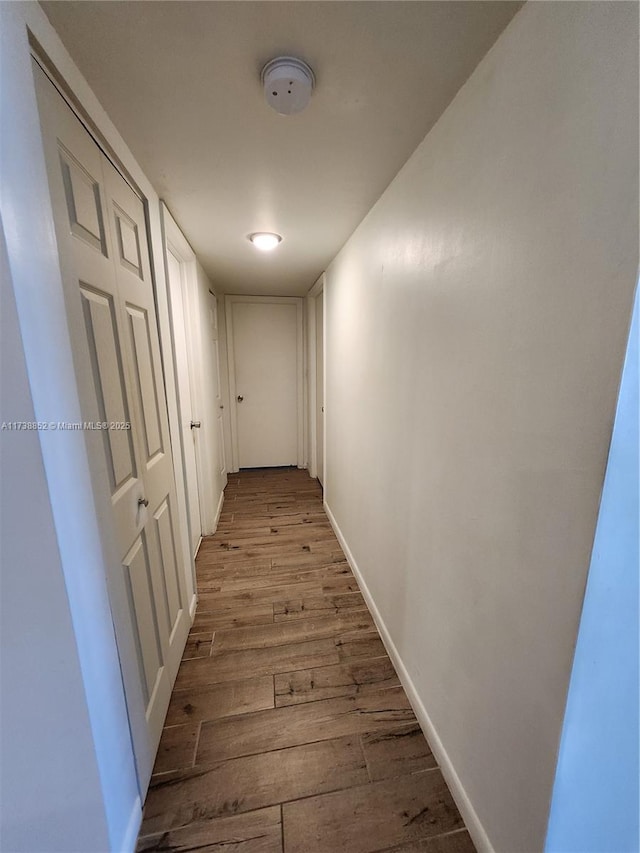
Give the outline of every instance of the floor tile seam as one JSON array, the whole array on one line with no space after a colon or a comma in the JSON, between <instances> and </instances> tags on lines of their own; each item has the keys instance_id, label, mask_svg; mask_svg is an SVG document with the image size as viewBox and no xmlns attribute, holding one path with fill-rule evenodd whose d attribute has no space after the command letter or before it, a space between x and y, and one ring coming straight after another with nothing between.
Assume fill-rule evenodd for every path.
<instances>
[{"instance_id":1,"label":"floor tile seam","mask_svg":"<svg viewBox=\"0 0 640 853\"><path fill-rule=\"evenodd\" d=\"M320 560L325 559L325 564L339 561L324 558L328 555L338 554L339 547L333 547L310 550L299 548L300 542L282 543L261 543L254 545L245 545L222 550L217 550L210 554L203 555L196 564L196 568L215 568L221 565L235 565L261 559L260 549L270 550L262 556L263 559L274 558L274 550L291 560L297 556L306 556ZM312 545L322 544L331 540L313 540ZM246 547L248 552L256 552L247 554L242 553L241 549ZM343 557L340 562L347 559ZM273 568L278 568L276 564Z\"/></svg>"},{"instance_id":2,"label":"floor tile seam","mask_svg":"<svg viewBox=\"0 0 640 853\"><path fill-rule=\"evenodd\" d=\"M326 796L337 793L339 791L344 791L356 788L365 788L371 786L384 784L396 778L403 778L401 777L392 777L391 780L385 779L365 782L334 789L287 800L281 800L283 806L292 804L306 800ZM418 776L430 774L440 770L435 767L421 770L405 775L410 776ZM460 827L456 832L467 827ZM423 838L430 838L433 836L423 836ZM423 840L421 838L412 840ZM447 792L449 790L447 785Z\"/></svg>"},{"instance_id":3,"label":"floor tile seam","mask_svg":"<svg viewBox=\"0 0 640 853\"><path fill-rule=\"evenodd\" d=\"M285 853L284 823L283 806L281 802L279 805L280 814L281 846L281 853Z\"/></svg>"},{"instance_id":4,"label":"floor tile seam","mask_svg":"<svg viewBox=\"0 0 640 853\"><path fill-rule=\"evenodd\" d=\"M364 760L364 750L360 742L360 738L365 735L382 733L386 730L385 725L374 729L352 732L324 737L317 737L311 740L305 740L274 748L254 751L206 761L195 760L193 764L184 770L191 770L199 768L206 771L215 769L228 762L265 755L269 755L283 751L321 744L346 738L357 740L362 749ZM433 767L399 775L393 778L425 772L429 770L440 769L437 764ZM397 728L397 721L388 721L387 728ZM386 781L384 779L378 780L371 780L369 777L369 781ZM165 771L165 773L180 772L179 771ZM365 758L365 768L367 766Z\"/></svg>"},{"instance_id":5,"label":"floor tile seam","mask_svg":"<svg viewBox=\"0 0 640 853\"><path fill-rule=\"evenodd\" d=\"M232 815L226 814L222 814L217 817L211 818L209 820L219 820L223 818L260 811L278 806L282 807L282 816L284 819L284 806L334 794L343 791L348 791L354 788L364 788L375 785L380 785L409 776L424 776L438 771L442 777L442 774L439 767L428 767L421 770L417 770L411 773L402 774L384 779L380 779L372 780L368 778L365 782L359 782L349 785L340 785L335 788L330 788L327 790L288 799L276 800L254 808L236 812ZM242 758L252 758L258 755L266 755L272 753L279 752L292 747L284 747L283 749L271 750L266 753L255 753L245 756L238 756L238 758L230 758L215 762L209 769L206 765L198 764L188 770L196 769L212 771L231 761L236 761ZM139 835L140 839L168 832L174 832L197 823L208 823L208 821L202 821L194 820L180 825L154 831ZM463 821L463 825L454 830L443 833L439 833L440 836L449 835L466 830L466 826ZM434 838L438 836L426 835L420 838L412 839L412 841L419 841L425 838ZM368 777L369 773L366 762L363 758L363 765L362 769L366 772ZM445 782L446 789L451 797L451 792ZM463 816L458 812L461 821ZM300 744L300 746L306 746L309 744ZM167 771L168 773L181 771ZM392 847L385 850L392 851ZM318 741L320 744L324 741Z\"/></svg>"},{"instance_id":6,"label":"floor tile seam","mask_svg":"<svg viewBox=\"0 0 640 853\"><path fill-rule=\"evenodd\" d=\"M220 553L232 551L237 551L241 548L249 548L270 547L278 544L284 540L295 540L294 542L285 541L285 545L298 545L302 539L302 544L306 544L303 540L308 539L312 544L329 542L339 547L339 543L332 531L323 529L312 529L307 525L302 525L299 530L290 530L286 534L272 530L267 533L256 533L252 536L249 531L238 531L241 535L235 535L231 532L222 533L205 546L203 553L207 555L207 552ZM235 543L242 543L231 547L223 548L224 544Z\"/></svg>"},{"instance_id":7,"label":"floor tile seam","mask_svg":"<svg viewBox=\"0 0 640 853\"><path fill-rule=\"evenodd\" d=\"M335 575L328 575L324 578L317 578L313 577L308 580L304 579L295 580L291 583L283 584L280 579L271 584L267 584L259 586L248 586L225 587L223 585L219 592L227 594L249 592L256 592L259 590L267 590L277 588L281 586L295 586L298 584L308 583L316 581L342 579L355 580L354 576L345 574ZM323 592L319 594L323 597L325 597L340 593L325 593Z\"/></svg>"},{"instance_id":8,"label":"floor tile seam","mask_svg":"<svg viewBox=\"0 0 640 853\"><path fill-rule=\"evenodd\" d=\"M268 649L275 649L290 645L294 646L300 643L324 640L342 640L347 642L364 637L379 637L379 634L374 629L361 630L357 630L349 632L344 632L336 635L332 633L328 636L320 635L315 636L309 639L301 639L297 640L289 638L281 642L275 642L268 645L246 646L237 647L231 646L218 645L217 648L212 646L210 658L215 660L216 656L216 652L258 652ZM302 622L305 620L292 620L289 624ZM272 624L279 625L284 623L266 623L267 625ZM222 629L217 633L222 633L222 630L235 630L233 629ZM201 658L192 658L193 661Z\"/></svg>"},{"instance_id":9,"label":"floor tile seam","mask_svg":"<svg viewBox=\"0 0 640 853\"><path fill-rule=\"evenodd\" d=\"M217 817L210 818L211 821L243 814L247 814L278 806L283 806L299 802L317 797L336 793L340 791L346 791L351 789L364 787L375 784L367 780L363 782L347 785L342 784L337 787L322 791L288 799L276 800L272 802L268 802L263 805L243 811L237 811L232 814L226 813L222 814ZM139 835L140 839L155 835L171 832L187 827L193 824L202 822L197 820L159 830ZM207 770L208 768L196 764L194 769L197 768ZM218 766L226 763L226 761L217 762ZM420 773L431 772L429 771L420 771ZM229 759L230 762L238 759ZM361 768L366 772L366 767ZM274 750L273 752L282 751L280 750ZM254 757L252 756L241 756L244 757ZM216 769L212 766L211 770Z\"/></svg>"},{"instance_id":10,"label":"floor tile seam","mask_svg":"<svg viewBox=\"0 0 640 853\"><path fill-rule=\"evenodd\" d=\"M327 699L322 699L285 706L274 706L270 708L259 709L252 711L246 711L239 714L232 714L221 718L205 719L200 720L201 724L211 723L216 724L225 721L225 723L247 719L258 714L266 714L272 711L277 711L287 708L295 708L314 704L318 702L330 702L341 699L355 698L346 694L345 696L338 696ZM358 708L353 708L321 719L313 721L316 723L331 720L339 719L359 710ZM398 727L404 725L414 725L417 721L417 717L415 719L400 723L394 720L389 722L392 727ZM404 710L413 712L410 706L405 709L383 709L380 711L375 711L370 713L381 713L391 710ZM382 693L395 688L391 687L380 688L377 692ZM370 693L361 695L373 696L377 691L373 689ZM363 731L362 734L367 734L369 731ZM188 725L186 723L174 725ZM318 740L326 740L326 738L322 738Z\"/></svg>"},{"instance_id":11,"label":"floor tile seam","mask_svg":"<svg viewBox=\"0 0 640 853\"><path fill-rule=\"evenodd\" d=\"M246 816L271 809L280 808L281 820L282 818L282 803L275 803L271 805L262 806L242 812L238 812L230 814L222 814L218 817L198 820L198 819L166 829L161 829L146 833L140 833L138 837L139 841L187 829L193 826L205 826L213 821L226 820L238 816Z\"/></svg>"},{"instance_id":12,"label":"floor tile seam","mask_svg":"<svg viewBox=\"0 0 640 853\"><path fill-rule=\"evenodd\" d=\"M364 748L363 739L363 733L358 733L358 740L363 759L367 773L368 778L369 782L373 782L373 780L369 764L367 760L366 752Z\"/></svg>"},{"instance_id":13,"label":"floor tile seam","mask_svg":"<svg viewBox=\"0 0 640 853\"><path fill-rule=\"evenodd\" d=\"M185 769L186 772L195 769L199 769L205 771L210 771L215 770L230 762L261 756L274 755L289 750L326 743L347 738L357 740L361 733L356 732L339 735L296 743L272 749L260 750L248 753L244 753L226 758L220 758L209 761L197 761L190 767ZM415 771L418 773L428 772L425 770ZM437 767L427 769L430 770L440 769ZM168 773L181 771L165 771ZM368 734L371 732L364 732L361 734ZM404 775L415 775L413 774L401 774Z\"/></svg>"},{"instance_id":14,"label":"floor tile seam","mask_svg":"<svg viewBox=\"0 0 640 853\"><path fill-rule=\"evenodd\" d=\"M260 676L249 676L242 678L233 679L220 683L227 685L240 685L253 680L263 678L272 677L274 673L268 673ZM209 685L202 685L198 687L178 687L173 689L172 696L172 699L175 694L196 690L206 690L218 686L219 682L215 682Z\"/></svg>"},{"instance_id":15,"label":"floor tile seam","mask_svg":"<svg viewBox=\"0 0 640 853\"><path fill-rule=\"evenodd\" d=\"M282 614L278 613L274 615L274 624L278 625L291 624L295 624L307 622L315 618L322 618L319 616L316 617L308 616L293 617L288 614ZM369 612L366 607L354 607L350 608L337 608L334 613L323 613L322 616L328 616L339 615L343 609L350 613L360 613ZM258 626L245 626L248 627L260 627Z\"/></svg>"},{"instance_id":16,"label":"floor tile seam","mask_svg":"<svg viewBox=\"0 0 640 853\"><path fill-rule=\"evenodd\" d=\"M272 528L276 523L279 530L306 530L317 526L332 530L330 523L326 518L321 516L319 511L315 512L308 510L298 513L281 514L280 518L287 521L277 521L278 517L270 515L256 516L251 521L248 516L244 522L227 520L220 520L216 532L203 541L204 546L213 541L218 537L225 536L229 529L239 530L256 528L263 529ZM289 516L301 516L293 520L288 520ZM309 516L318 516L312 518Z\"/></svg>"},{"instance_id":17,"label":"floor tile seam","mask_svg":"<svg viewBox=\"0 0 640 853\"><path fill-rule=\"evenodd\" d=\"M368 609L366 605L359 607L341 608L337 608L338 613L322 613L318 615L309 614L294 618L282 619L275 621L275 616L278 615L288 616L288 614L276 614L274 611L274 621L270 622L257 622L256 624L232 625L215 629L215 631L221 632L231 632L263 629L270 626L275 626L313 622L322 619L330 619L339 618L345 615L340 611L345 611L349 614L361 614L366 613L373 619ZM340 630L340 626L338 626L337 631L338 636L342 636L346 633L350 633L350 630L346 632ZM271 602L274 605L279 602ZM210 633L208 631L202 633Z\"/></svg>"},{"instance_id":18,"label":"floor tile seam","mask_svg":"<svg viewBox=\"0 0 640 853\"><path fill-rule=\"evenodd\" d=\"M195 747L191 764L191 767L194 767L196 762L196 758L198 751L202 729L202 719L198 724L197 736L196 737Z\"/></svg>"},{"instance_id":19,"label":"floor tile seam","mask_svg":"<svg viewBox=\"0 0 640 853\"><path fill-rule=\"evenodd\" d=\"M404 845L408 843L419 842L424 840L435 841L466 832L469 833L465 824L463 826L456 829L435 835L422 836L419 838L412 838L410 841L400 842L400 844L385 848L379 851L371 851L371 853L397 853L397 851L402 851Z\"/></svg>"},{"instance_id":20,"label":"floor tile seam","mask_svg":"<svg viewBox=\"0 0 640 853\"><path fill-rule=\"evenodd\" d=\"M319 620L325 620L341 618L339 614L323 613L319 615L306 617L283 619L271 622L259 622L255 624L233 625L214 629L220 634L229 632L229 636L239 636L240 632L247 632L247 636L252 636L248 632L257 633L262 629L271 629L271 633L278 633L272 626L280 627L290 625L299 626L299 630L309 629L312 623L317 625L317 630L331 630L329 622L322 622L318 625ZM367 614L372 618L367 608L347 608L347 612L354 614L353 618L333 627L332 634L336 640L354 632L371 634L378 632L367 623L367 630L362 630L357 627L362 614ZM306 637L298 639L291 639L283 643L278 643L275 645L294 645L300 642L310 642L317 637ZM291 627L288 631L295 631ZM265 631L268 636L270 631Z\"/></svg>"},{"instance_id":21,"label":"floor tile seam","mask_svg":"<svg viewBox=\"0 0 640 853\"><path fill-rule=\"evenodd\" d=\"M272 515L268 517L264 516L257 520L249 513L236 513L236 518L233 522L229 521L220 522L216 532L203 543L203 547L207 550L219 546L220 542L230 538L284 537L291 535L301 535L305 531L320 533L331 532L322 520L315 520L308 522L295 522L287 520L292 513L283 513ZM284 522L278 519L285 519Z\"/></svg>"},{"instance_id":22,"label":"floor tile seam","mask_svg":"<svg viewBox=\"0 0 640 853\"><path fill-rule=\"evenodd\" d=\"M385 779L372 782L367 781L350 785L344 785L339 787L313 794L309 794L289 799L280 800L279 805L285 806L311 799L326 796L337 793L341 791L347 791L356 788L364 788L389 781ZM430 768L405 775L425 775L439 769L440 768ZM433 837L426 835L421 838L412 840L420 840ZM264 806L263 808L267 808L271 806ZM392 777L396 779L402 777ZM459 831L465 827L460 827ZM256 808L251 811L256 811Z\"/></svg>"},{"instance_id":23,"label":"floor tile seam","mask_svg":"<svg viewBox=\"0 0 640 853\"><path fill-rule=\"evenodd\" d=\"M220 585L226 581L252 581L266 576L262 574L244 576L240 575L232 576L213 576L206 578L207 582L216 583L216 585ZM279 581L270 586L258 587L261 589L273 588L273 586L293 586L299 583L307 583L310 581L302 579L295 580L291 583L281 583L280 578L286 581L289 576L283 574L277 573L272 569L268 569L268 574L274 573L277 577ZM207 587L197 590L201 594L214 594L218 592L230 593L236 591L243 592L252 591L256 587L252 587L245 590L241 588L237 590L229 589L224 590L220 588L218 590ZM304 572L300 572L300 570L293 570L290 575L308 574L341 565L340 563L334 563L327 566L319 566ZM346 573L335 575L328 575L328 577L337 578L349 578L355 580L355 575ZM360 590L346 590L344 594L348 594L351 592L357 592ZM321 593L322 596L326 596L340 593Z\"/></svg>"},{"instance_id":24,"label":"floor tile seam","mask_svg":"<svg viewBox=\"0 0 640 853\"><path fill-rule=\"evenodd\" d=\"M324 698L309 699L304 701L278 705L277 700L279 697L289 695L284 693L275 693L276 703L275 708L298 707L322 701L328 701L328 698ZM359 696L370 695L366 692L361 692L357 691L353 694L346 693L331 697L327 697L330 699L349 698L351 696ZM388 690L402 686L399 684L395 685L390 685L374 688L376 689L369 692L373 693L377 690L382 691Z\"/></svg>"},{"instance_id":25,"label":"floor tile seam","mask_svg":"<svg viewBox=\"0 0 640 853\"><path fill-rule=\"evenodd\" d=\"M338 553L337 549L326 549L321 551L309 551L289 550L282 555L292 562L280 565L276 564L271 566L268 571L274 571L279 568L295 567L294 558L301 555L318 561L319 565L315 567L311 561L302 565L311 565L315 568L321 568L348 561L343 556L338 559L332 559ZM279 550L278 554L274 554L272 546L266 546L272 552L261 556L258 552L245 558L234 552L225 552L225 554L233 553L237 555L237 559L206 560L202 558L196 566L196 571L205 572L215 572L224 566L232 568L254 560L273 558L277 559L284 549Z\"/></svg>"},{"instance_id":26,"label":"floor tile seam","mask_svg":"<svg viewBox=\"0 0 640 853\"><path fill-rule=\"evenodd\" d=\"M295 579L277 578L271 583L258 586L234 586L210 591L213 596L217 594L221 602L233 601L234 596L244 596L241 602L251 605L260 603L259 596L270 596L271 590L286 589L291 589L291 593L276 593L275 601L286 601L292 598L315 597L329 597L350 592L358 592L358 589L326 589L341 581L347 586L353 587L356 579L348 575L326 575L319 577L309 577L302 579ZM217 609L224 610L232 609L228 607L218 607ZM314 592L310 591L315 587Z\"/></svg>"},{"instance_id":27,"label":"floor tile seam","mask_svg":"<svg viewBox=\"0 0 640 853\"><path fill-rule=\"evenodd\" d=\"M257 577L263 572L270 574L304 572L330 568L344 564L348 564L346 558L326 560L324 554L317 558L317 565L308 560L297 564L292 560L291 564L278 565L273 563L273 560L278 558L268 554L264 558L256 557L246 560L236 560L225 563L202 565L197 566L201 574L206 573L210 580L221 580L233 572L254 570L255 574L246 577ZM270 561L270 565L266 566L259 565L263 561ZM254 562L258 564L253 566Z\"/></svg>"},{"instance_id":28,"label":"floor tile seam","mask_svg":"<svg viewBox=\"0 0 640 853\"><path fill-rule=\"evenodd\" d=\"M275 678L280 675L284 676L308 670L313 670L350 664L348 661L331 664L323 664L319 666L306 667L274 673L269 673L259 676L249 676L245 678L239 678L228 681L220 682L227 685L240 684L260 678L270 677ZM174 688L172 695L185 691L201 689L205 691L209 687L215 687L219 683L214 683L210 685L205 685L198 687L190 687ZM365 664L370 661L380 660L389 657L386 653L381 655L363 658L357 658L354 662ZM402 685L393 685L397 687Z\"/></svg>"},{"instance_id":29,"label":"floor tile seam","mask_svg":"<svg viewBox=\"0 0 640 853\"><path fill-rule=\"evenodd\" d=\"M355 663L365 663L368 661L378 660L388 658L388 654L385 652L379 656L356 658L331 664L323 664L317 667L311 666L304 667L297 669L283 671L274 673L274 677L281 675L284 676L306 671L312 669L321 669L325 667L329 667L343 665L347 665Z\"/></svg>"},{"instance_id":30,"label":"floor tile seam","mask_svg":"<svg viewBox=\"0 0 640 853\"><path fill-rule=\"evenodd\" d=\"M337 549L324 549L320 551L308 551L298 548L299 543L291 543L283 546L263 543L259 546L250 546L250 550L255 552L253 556L246 558L234 549L216 552L216 559L212 559L213 554L202 558L196 565L196 569L201 572L214 573L254 569L259 573L262 568L258 565L251 565L263 560L285 558L289 561L279 566L277 562L268 567L262 567L263 571L274 573L279 569L293 570L304 569L308 564L315 568L323 568L348 562L345 556L335 560ZM268 552L261 557L258 552L263 546ZM298 557L304 558L301 563L295 564ZM235 555L232 559L228 559L229 554Z\"/></svg>"}]
</instances>

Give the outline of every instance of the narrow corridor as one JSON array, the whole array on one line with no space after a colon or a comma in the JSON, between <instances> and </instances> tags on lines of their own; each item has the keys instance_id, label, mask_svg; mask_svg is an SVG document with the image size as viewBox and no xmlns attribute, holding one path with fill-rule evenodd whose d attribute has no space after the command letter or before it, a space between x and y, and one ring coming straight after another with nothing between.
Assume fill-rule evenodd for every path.
<instances>
[{"instance_id":1,"label":"narrow corridor","mask_svg":"<svg viewBox=\"0 0 640 853\"><path fill-rule=\"evenodd\" d=\"M229 850L245 853L365 853L384 850L438 853L472 853L474 848L384 648L357 584L324 512L320 487L304 470L263 468L230 476L217 534L203 541L197 561L199 603L195 621L178 674L146 804L138 851Z\"/></svg>"}]
</instances>

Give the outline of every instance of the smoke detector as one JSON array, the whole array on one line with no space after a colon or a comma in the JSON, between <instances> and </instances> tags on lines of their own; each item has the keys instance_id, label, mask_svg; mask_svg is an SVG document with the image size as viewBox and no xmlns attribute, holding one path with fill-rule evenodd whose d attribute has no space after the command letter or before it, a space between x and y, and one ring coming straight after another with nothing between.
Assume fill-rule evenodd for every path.
<instances>
[{"instance_id":1,"label":"smoke detector","mask_svg":"<svg viewBox=\"0 0 640 853\"><path fill-rule=\"evenodd\" d=\"M271 60L262 68L261 77L267 103L277 112L282 115L291 115L302 111L308 105L315 82L315 76L308 64L301 60L293 57L279 57Z\"/></svg>"}]
</instances>

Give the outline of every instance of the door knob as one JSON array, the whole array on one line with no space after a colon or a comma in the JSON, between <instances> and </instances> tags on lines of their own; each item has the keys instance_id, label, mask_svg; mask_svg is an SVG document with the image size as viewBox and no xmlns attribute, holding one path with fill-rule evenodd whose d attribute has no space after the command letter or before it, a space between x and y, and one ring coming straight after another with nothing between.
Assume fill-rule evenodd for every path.
<instances>
[{"instance_id":1,"label":"door knob","mask_svg":"<svg viewBox=\"0 0 640 853\"><path fill-rule=\"evenodd\" d=\"M143 497L139 497L141 498L138 498L138 506L141 506L148 507L149 503L149 500Z\"/></svg>"},{"instance_id":2,"label":"door knob","mask_svg":"<svg viewBox=\"0 0 640 853\"><path fill-rule=\"evenodd\" d=\"M219 407L222 411L224 409L224 405L220 405Z\"/></svg>"},{"instance_id":3,"label":"door knob","mask_svg":"<svg viewBox=\"0 0 640 853\"><path fill-rule=\"evenodd\" d=\"M237 401L241 403L244 399L245 398L241 395L238 395L237 397Z\"/></svg>"},{"instance_id":4,"label":"door knob","mask_svg":"<svg viewBox=\"0 0 640 853\"><path fill-rule=\"evenodd\" d=\"M191 421L190 426L191 429L197 428L201 428L201 422L199 421Z\"/></svg>"}]
</instances>

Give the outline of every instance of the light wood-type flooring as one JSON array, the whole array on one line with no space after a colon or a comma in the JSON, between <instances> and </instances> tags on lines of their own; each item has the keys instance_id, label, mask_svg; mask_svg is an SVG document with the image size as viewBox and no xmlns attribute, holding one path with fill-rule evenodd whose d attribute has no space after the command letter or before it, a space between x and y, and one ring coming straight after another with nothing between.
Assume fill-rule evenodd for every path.
<instances>
[{"instance_id":1,"label":"light wood-type flooring","mask_svg":"<svg viewBox=\"0 0 640 853\"><path fill-rule=\"evenodd\" d=\"M418 853L473 853L474 847L393 668L347 562L323 510L321 488L306 472L293 469L258 469L230 476L218 531L203 541L197 560L199 601L194 623L176 681L146 803L138 851L220 851L238 853Z\"/></svg>"}]
</instances>

